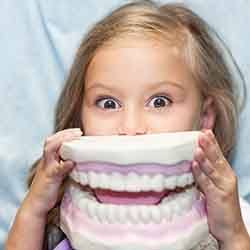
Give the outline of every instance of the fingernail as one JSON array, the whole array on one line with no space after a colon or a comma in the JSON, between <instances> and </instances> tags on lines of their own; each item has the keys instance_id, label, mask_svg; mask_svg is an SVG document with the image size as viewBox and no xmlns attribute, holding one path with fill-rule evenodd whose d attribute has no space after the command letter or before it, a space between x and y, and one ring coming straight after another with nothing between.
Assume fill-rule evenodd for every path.
<instances>
[{"instance_id":1,"label":"fingernail","mask_svg":"<svg viewBox=\"0 0 250 250\"><path fill-rule=\"evenodd\" d=\"M83 132L80 130L75 130L74 133L78 134L82 134Z\"/></svg>"},{"instance_id":2,"label":"fingernail","mask_svg":"<svg viewBox=\"0 0 250 250\"><path fill-rule=\"evenodd\" d=\"M201 138L201 143L205 144L208 138L207 135L203 135Z\"/></svg>"},{"instance_id":3,"label":"fingernail","mask_svg":"<svg viewBox=\"0 0 250 250\"><path fill-rule=\"evenodd\" d=\"M198 163L195 161L193 161L192 164L193 167L196 168L198 167Z\"/></svg>"},{"instance_id":4,"label":"fingernail","mask_svg":"<svg viewBox=\"0 0 250 250\"><path fill-rule=\"evenodd\" d=\"M213 133L211 129L207 129L209 130L206 130L205 134L209 137L212 137L213 135Z\"/></svg>"},{"instance_id":5,"label":"fingernail","mask_svg":"<svg viewBox=\"0 0 250 250\"><path fill-rule=\"evenodd\" d=\"M199 162L194 161L192 165L192 168L195 174L198 175L201 173L200 167L198 163Z\"/></svg>"},{"instance_id":6,"label":"fingernail","mask_svg":"<svg viewBox=\"0 0 250 250\"><path fill-rule=\"evenodd\" d=\"M209 144L210 140L209 136L206 134L202 136L201 137L200 139L202 144L206 146Z\"/></svg>"},{"instance_id":7,"label":"fingernail","mask_svg":"<svg viewBox=\"0 0 250 250\"><path fill-rule=\"evenodd\" d=\"M77 131L81 131L81 129L79 128L73 128L73 130Z\"/></svg>"}]
</instances>

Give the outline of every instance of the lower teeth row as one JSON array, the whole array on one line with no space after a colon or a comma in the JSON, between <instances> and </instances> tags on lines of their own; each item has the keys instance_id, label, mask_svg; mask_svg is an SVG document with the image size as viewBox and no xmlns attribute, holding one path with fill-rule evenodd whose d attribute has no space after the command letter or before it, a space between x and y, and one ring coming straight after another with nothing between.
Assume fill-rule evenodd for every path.
<instances>
[{"instance_id":1,"label":"lower teeth row","mask_svg":"<svg viewBox=\"0 0 250 250\"><path fill-rule=\"evenodd\" d=\"M71 186L69 192L72 197L74 205L83 211L91 218L95 220L100 223L107 223L112 224L116 223L129 224L140 224L157 223L170 222L175 218L182 215L187 212L192 208L193 202L197 199L198 195L197 189L193 187L186 190L180 193L176 194L170 195L163 199L159 205L120 205L106 204L97 202L93 196L86 192L82 192L76 187Z\"/></svg>"}]
</instances>

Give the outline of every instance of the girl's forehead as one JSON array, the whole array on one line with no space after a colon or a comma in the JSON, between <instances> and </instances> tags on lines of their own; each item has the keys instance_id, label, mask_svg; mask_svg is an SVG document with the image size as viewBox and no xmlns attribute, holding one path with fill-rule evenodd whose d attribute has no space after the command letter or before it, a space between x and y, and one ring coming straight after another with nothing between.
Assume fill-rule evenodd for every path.
<instances>
[{"instance_id":1,"label":"girl's forehead","mask_svg":"<svg viewBox=\"0 0 250 250\"><path fill-rule=\"evenodd\" d=\"M171 62L184 62L181 50L177 45L170 45L165 42L161 40L143 39L130 39L128 38L123 40L119 39L109 43L109 44L101 47L97 50L89 65L88 70L93 69L107 73L111 70L126 66L123 70L125 71L141 69L147 69L145 73L153 69L159 69L163 66L168 66L165 64L171 64Z\"/></svg>"},{"instance_id":2,"label":"girl's forehead","mask_svg":"<svg viewBox=\"0 0 250 250\"><path fill-rule=\"evenodd\" d=\"M160 82L164 81L175 82L188 82L193 81L192 75L190 70L183 58L180 48L176 45L171 46L161 40L137 39L130 39L125 40L114 41L114 43L103 47L98 50L90 63L86 73L86 84L91 85L95 82L105 82L121 84L125 84L128 82L138 84L148 82Z\"/></svg>"}]
</instances>

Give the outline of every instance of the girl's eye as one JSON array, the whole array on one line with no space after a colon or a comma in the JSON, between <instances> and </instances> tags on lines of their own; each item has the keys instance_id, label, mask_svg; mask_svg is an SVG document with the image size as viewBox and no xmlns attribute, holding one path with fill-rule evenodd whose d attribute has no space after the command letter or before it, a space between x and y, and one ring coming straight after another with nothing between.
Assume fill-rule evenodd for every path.
<instances>
[{"instance_id":1,"label":"girl's eye","mask_svg":"<svg viewBox=\"0 0 250 250\"><path fill-rule=\"evenodd\" d=\"M115 109L121 106L113 99L111 98L101 98L97 100L96 103L97 106L105 109Z\"/></svg>"},{"instance_id":2,"label":"girl's eye","mask_svg":"<svg viewBox=\"0 0 250 250\"><path fill-rule=\"evenodd\" d=\"M172 101L167 97L165 96L157 96L153 98L150 101L149 105L152 107L151 105L153 105L154 108L161 108L166 106L170 104L171 104Z\"/></svg>"}]
</instances>

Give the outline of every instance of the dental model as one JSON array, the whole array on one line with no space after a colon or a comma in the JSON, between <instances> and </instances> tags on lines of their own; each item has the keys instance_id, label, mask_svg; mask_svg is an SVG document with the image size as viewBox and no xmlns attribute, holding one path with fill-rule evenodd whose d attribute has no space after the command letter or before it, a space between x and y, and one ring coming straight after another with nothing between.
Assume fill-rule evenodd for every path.
<instances>
[{"instance_id":1,"label":"dental model","mask_svg":"<svg viewBox=\"0 0 250 250\"><path fill-rule=\"evenodd\" d=\"M94 250L134 250L189 250L208 237L208 227L204 201L195 186L191 168L191 164L198 137L199 131L187 132L166 133L134 136L84 136L79 140L63 143L60 149L60 155L65 160L69 159L77 163L70 175L72 180L65 192L61 205L60 216L60 226L66 235L74 249L81 250L89 249Z\"/></svg>"}]
</instances>

